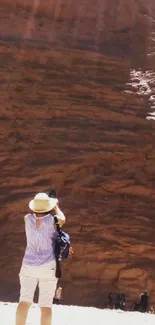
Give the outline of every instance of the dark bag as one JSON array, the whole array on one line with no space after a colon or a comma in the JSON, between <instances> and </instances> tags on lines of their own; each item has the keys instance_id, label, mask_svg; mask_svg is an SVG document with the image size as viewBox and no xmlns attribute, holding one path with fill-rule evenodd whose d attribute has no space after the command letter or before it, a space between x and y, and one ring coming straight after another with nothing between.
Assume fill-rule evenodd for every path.
<instances>
[{"instance_id":1,"label":"dark bag","mask_svg":"<svg viewBox=\"0 0 155 325\"><path fill-rule=\"evenodd\" d=\"M59 224L57 216L54 216L55 226L56 224L57 236L55 246L56 265L56 277L59 278L61 277L61 267L60 263L62 259L64 259L68 258L69 254L70 245L70 237L68 234L61 230Z\"/></svg>"}]
</instances>

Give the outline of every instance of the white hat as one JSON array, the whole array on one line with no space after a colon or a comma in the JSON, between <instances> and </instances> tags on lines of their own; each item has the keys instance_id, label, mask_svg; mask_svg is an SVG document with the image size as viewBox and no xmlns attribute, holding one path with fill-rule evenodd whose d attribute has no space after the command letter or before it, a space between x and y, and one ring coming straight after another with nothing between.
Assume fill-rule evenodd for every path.
<instances>
[{"instance_id":1,"label":"white hat","mask_svg":"<svg viewBox=\"0 0 155 325\"><path fill-rule=\"evenodd\" d=\"M34 212L38 213L42 213L47 212L53 209L56 205L58 201L58 199L56 198L51 198L45 193L37 193L39 194L35 195L34 199L29 202L29 208Z\"/></svg>"}]
</instances>

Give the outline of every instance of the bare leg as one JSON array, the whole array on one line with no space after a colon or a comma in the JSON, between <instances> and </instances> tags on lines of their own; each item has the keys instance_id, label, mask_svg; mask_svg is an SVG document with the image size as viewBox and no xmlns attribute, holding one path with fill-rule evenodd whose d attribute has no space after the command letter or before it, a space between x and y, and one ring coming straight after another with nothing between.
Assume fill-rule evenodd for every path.
<instances>
[{"instance_id":1,"label":"bare leg","mask_svg":"<svg viewBox=\"0 0 155 325\"><path fill-rule=\"evenodd\" d=\"M31 305L31 303L22 301L22 302L19 303L17 308L16 315L16 325L25 325L28 312L29 309Z\"/></svg>"},{"instance_id":2,"label":"bare leg","mask_svg":"<svg viewBox=\"0 0 155 325\"><path fill-rule=\"evenodd\" d=\"M42 307L40 308L41 310L41 325L51 325L52 323L52 308L46 307Z\"/></svg>"}]
</instances>

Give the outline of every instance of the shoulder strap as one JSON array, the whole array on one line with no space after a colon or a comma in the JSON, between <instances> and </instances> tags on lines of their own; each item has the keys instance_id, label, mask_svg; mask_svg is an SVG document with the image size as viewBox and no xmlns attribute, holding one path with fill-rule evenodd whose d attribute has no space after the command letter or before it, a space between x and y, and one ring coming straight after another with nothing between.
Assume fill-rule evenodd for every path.
<instances>
[{"instance_id":1,"label":"shoulder strap","mask_svg":"<svg viewBox=\"0 0 155 325\"><path fill-rule=\"evenodd\" d=\"M56 215L52 216L54 217L54 221L56 226L56 229L60 238L61 235L61 229L60 228L58 219Z\"/></svg>"}]
</instances>

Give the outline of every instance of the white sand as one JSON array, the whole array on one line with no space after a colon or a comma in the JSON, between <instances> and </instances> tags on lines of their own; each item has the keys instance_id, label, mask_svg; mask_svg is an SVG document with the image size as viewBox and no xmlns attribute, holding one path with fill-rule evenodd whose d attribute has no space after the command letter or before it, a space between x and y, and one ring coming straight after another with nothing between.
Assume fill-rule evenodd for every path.
<instances>
[{"instance_id":1,"label":"white sand","mask_svg":"<svg viewBox=\"0 0 155 325\"><path fill-rule=\"evenodd\" d=\"M145 325L155 325L155 315L151 314L144 314L137 312L125 312L118 310L111 310L105 309L103 310L95 308L87 307L63 306L53 305L53 321L52 325L88 325L86 324L93 325ZM15 316L16 308L17 304L7 303L8 304L0 302L0 325L15 325ZM27 321L27 325L39 325L40 312L36 304L30 309Z\"/></svg>"}]
</instances>

